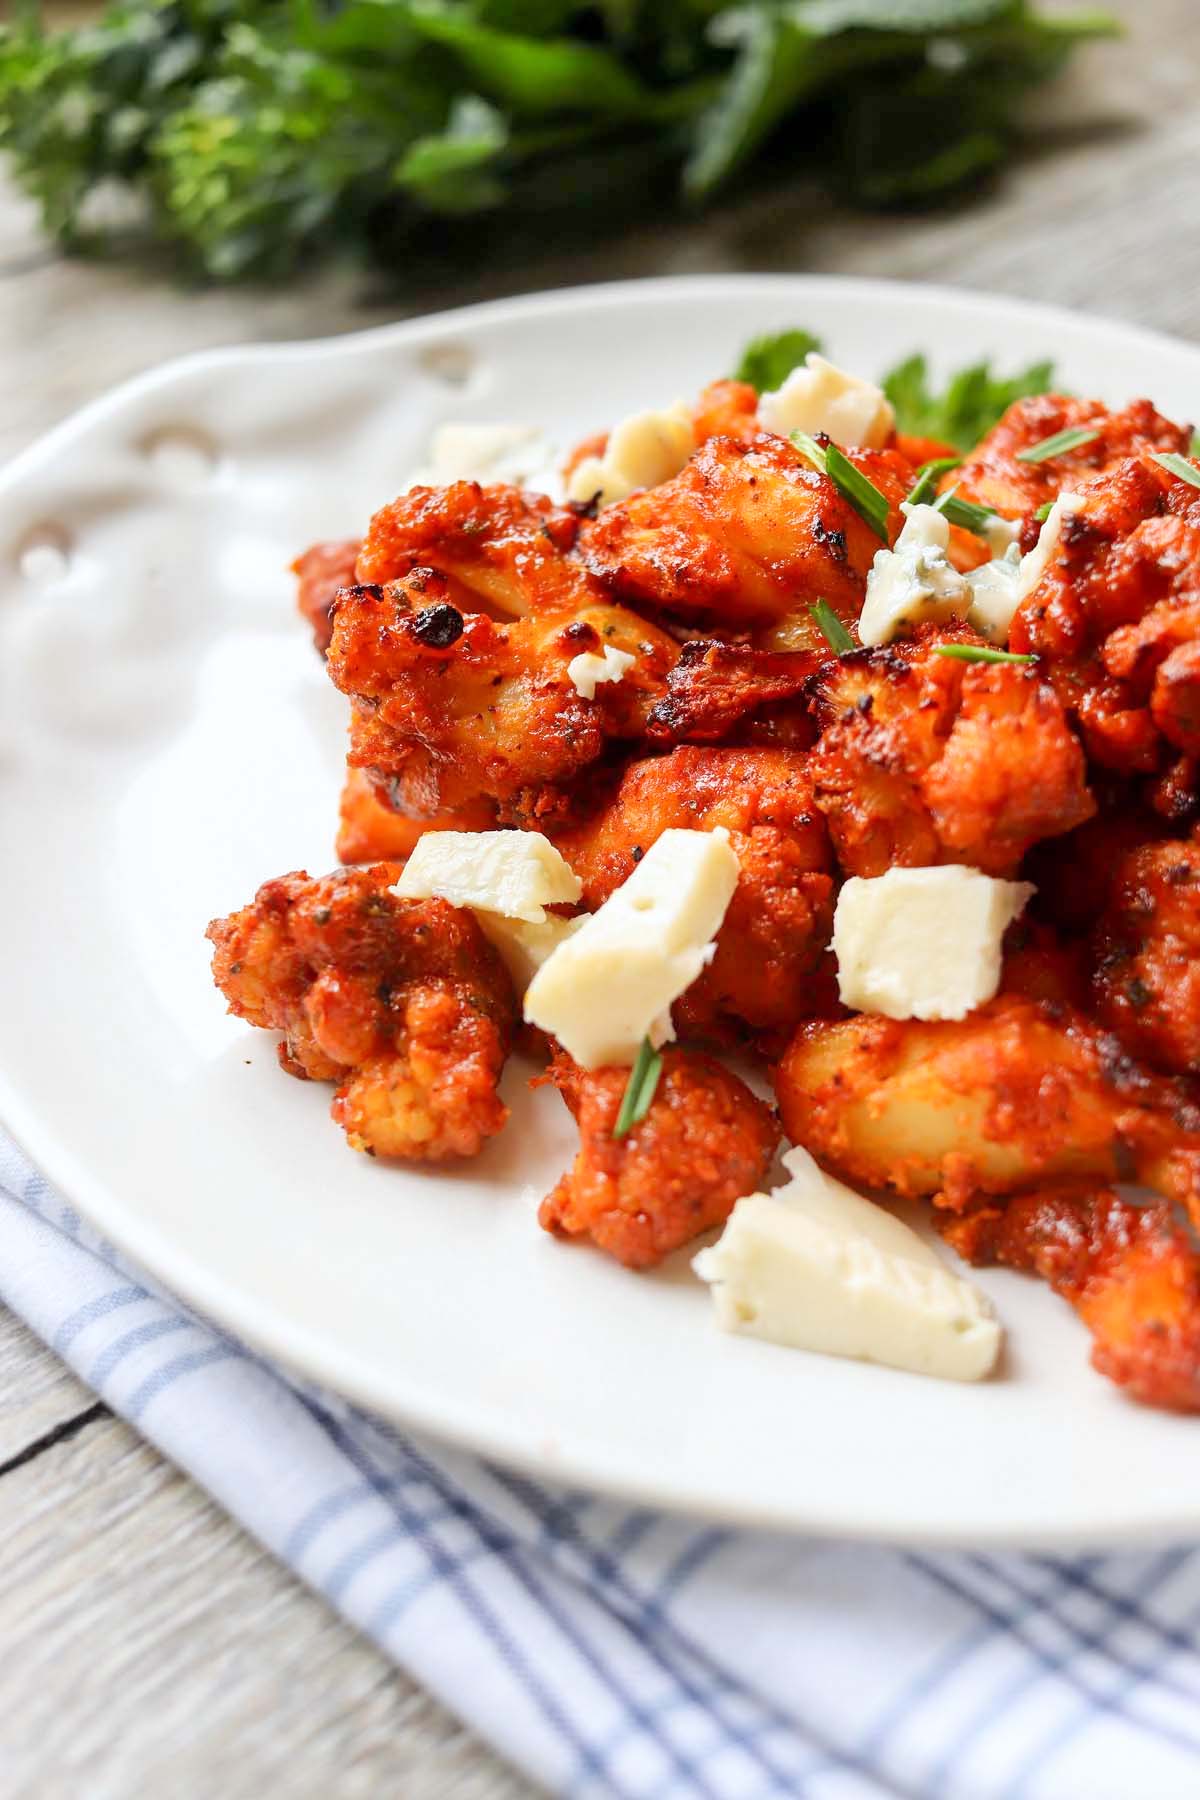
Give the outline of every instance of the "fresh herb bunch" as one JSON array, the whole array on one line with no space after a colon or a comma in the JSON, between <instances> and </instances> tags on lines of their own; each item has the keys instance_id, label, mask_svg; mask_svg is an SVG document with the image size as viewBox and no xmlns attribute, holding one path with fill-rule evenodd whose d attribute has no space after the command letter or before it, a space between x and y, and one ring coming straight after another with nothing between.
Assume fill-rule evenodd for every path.
<instances>
[{"instance_id":1,"label":"fresh herb bunch","mask_svg":"<svg viewBox=\"0 0 1200 1800\"><path fill-rule=\"evenodd\" d=\"M287 272L340 243L396 262L423 219L503 210L506 222L559 204L600 228L602 208L627 218L633 193L703 202L768 147L774 167L807 170L834 190L868 206L926 201L963 188L1002 160L1013 142L1020 101L1032 84L1056 74L1078 42L1116 31L1109 15L1090 10L1044 17L1030 0L752 0L729 7L712 0L110 0L97 23L51 35L27 2L16 22L0 28L0 141L54 234L73 247L99 244L95 198L116 183L139 202L141 228L180 247L198 269L218 278Z\"/></svg>"}]
</instances>

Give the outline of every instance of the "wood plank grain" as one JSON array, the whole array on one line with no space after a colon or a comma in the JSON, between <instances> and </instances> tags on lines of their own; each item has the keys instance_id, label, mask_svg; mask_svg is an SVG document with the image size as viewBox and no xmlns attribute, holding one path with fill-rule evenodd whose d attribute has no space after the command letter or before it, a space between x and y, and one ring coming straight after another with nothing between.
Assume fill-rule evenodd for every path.
<instances>
[{"instance_id":1,"label":"wood plank grain","mask_svg":"<svg viewBox=\"0 0 1200 1800\"><path fill-rule=\"evenodd\" d=\"M95 1398L56 1357L50 1355L21 1321L0 1306L0 1469L35 1442L67 1426L94 1403Z\"/></svg>"},{"instance_id":2,"label":"wood plank grain","mask_svg":"<svg viewBox=\"0 0 1200 1800\"><path fill-rule=\"evenodd\" d=\"M263 1794L351 1800L394 1795L416 1800L518 1800L536 1791L479 1748L474 1738L272 1561L211 1502L117 1419L108 1418L0 1482L0 1608L5 1654L0 1661L0 1717L4 1718L3 1791L49 1799L127 1800L150 1794L262 1800Z\"/></svg>"}]
</instances>

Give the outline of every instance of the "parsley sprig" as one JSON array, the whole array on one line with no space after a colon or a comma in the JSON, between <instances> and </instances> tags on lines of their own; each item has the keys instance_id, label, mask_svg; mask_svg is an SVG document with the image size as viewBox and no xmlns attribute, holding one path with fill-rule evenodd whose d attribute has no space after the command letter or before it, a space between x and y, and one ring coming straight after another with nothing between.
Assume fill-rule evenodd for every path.
<instances>
[{"instance_id":1,"label":"parsley sprig","mask_svg":"<svg viewBox=\"0 0 1200 1800\"><path fill-rule=\"evenodd\" d=\"M614 1139L620 1141L646 1116L652 1103L663 1068L663 1059L647 1037L642 1041L628 1079L612 1135Z\"/></svg>"}]
</instances>

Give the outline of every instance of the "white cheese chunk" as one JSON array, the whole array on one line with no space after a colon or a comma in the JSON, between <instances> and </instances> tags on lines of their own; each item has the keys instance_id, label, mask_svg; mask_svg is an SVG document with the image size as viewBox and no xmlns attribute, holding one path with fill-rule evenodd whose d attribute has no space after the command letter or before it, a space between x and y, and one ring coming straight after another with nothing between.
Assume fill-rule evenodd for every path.
<instances>
[{"instance_id":1,"label":"white cheese chunk","mask_svg":"<svg viewBox=\"0 0 1200 1800\"><path fill-rule=\"evenodd\" d=\"M533 978L525 998L525 1018L555 1036L575 1061L585 1068L632 1063L645 1036L659 1043L671 1034L668 1008L712 960L714 939L738 880L738 861L723 827L713 831L667 830L657 840L627 880L549 959Z\"/></svg>"},{"instance_id":2,"label":"white cheese chunk","mask_svg":"<svg viewBox=\"0 0 1200 1800\"><path fill-rule=\"evenodd\" d=\"M792 370L780 388L759 396L758 419L767 430L786 436L798 431L814 436L823 432L840 445L881 448L894 430L894 411L880 388L837 367L813 351L802 366Z\"/></svg>"},{"instance_id":3,"label":"white cheese chunk","mask_svg":"<svg viewBox=\"0 0 1200 1800\"><path fill-rule=\"evenodd\" d=\"M1017 520L1010 520L997 513L992 513L983 529L982 534L994 559L1003 558L1016 543L1021 531L1021 522Z\"/></svg>"},{"instance_id":4,"label":"white cheese chunk","mask_svg":"<svg viewBox=\"0 0 1200 1800\"><path fill-rule=\"evenodd\" d=\"M969 623L993 643L1006 643L1017 604L1017 595L1021 579L1022 557L1014 542L1003 555L968 572L965 578L970 594L970 604L967 616Z\"/></svg>"},{"instance_id":5,"label":"white cheese chunk","mask_svg":"<svg viewBox=\"0 0 1200 1800\"><path fill-rule=\"evenodd\" d=\"M571 659L567 666L567 673L581 699L593 700L598 683L618 683L637 660L634 654L606 645L602 655L591 652L583 652Z\"/></svg>"},{"instance_id":6,"label":"white cheese chunk","mask_svg":"<svg viewBox=\"0 0 1200 1800\"><path fill-rule=\"evenodd\" d=\"M997 520L995 532L989 532L994 560L968 573L965 579L971 594L968 621L993 643L1006 644L1017 609L1031 596L1059 551L1064 517L1085 505L1083 498L1076 493L1062 492L1044 522L1036 546L1022 558L1016 545L1019 527L1013 522ZM1007 548L1000 548L1007 531Z\"/></svg>"},{"instance_id":7,"label":"white cheese chunk","mask_svg":"<svg viewBox=\"0 0 1200 1800\"><path fill-rule=\"evenodd\" d=\"M451 422L436 428L430 441L427 463L410 479L409 486L443 486L461 480L521 485L534 491L553 493L557 481L554 450L537 428L528 425Z\"/></svg>"},{"instance_id":8,"label":"white cheese chunk","mask_svg":"<svg viewBox=\"0 0 1200 1800\"><path fill-rule=\"evenodd\" d=\"M973 1284L954 1275L928 1245L892 1214L824 1174L805 1150L795 1148L783 1157L792 1179L774 1192L739 1199L718 1242L693 1258L693 1269L711 1286L719 1326L799 1349L862 1359L944 1379L977 1380L990 1373L999 1352L1002 1331L987 1299Z\"/></svg>"},{"instance_id":9,"label":"white cheese chunk","mask_svg":"<svg viewBox=\"0 0 1200 1800\"><path fill-rule=\"evenodd\" d=\"M1083 497L1077 493L1064 490L1059 493L1049 514L1043 524L1037 544L1022 560L1019 580L1016 586L1015 611L1030 597L1057 556L1061 546L1063 526L1067 514L1080 511L1085 505Z\"/></svg>"},{"instance_id":10,"label":"white cheese chunk","mask_svg":"<svg viewBox=\"0 0 1200 1800\"><path fill-rule=\"evenodd\" d=\"M507 967L518 997L523 996L534 975L560 945L585 923L587 915L568 918L548 913L542 923L534 923L475 908L475 916L484 934L499 952Z\"/></svg>"},{"instance_id":11,"label":"white cheese chunk","mask_svg":"<svg viewBox=\"0 0 1200 1800\"><path fill-rule=\"evenodd\" d=\"M872 648L891 641L903 628L923 621L941 623L954 616L966 616L972 594L963 575L951 565L947 553L951 528L945 515L932 506L904 504L906 521L893 549L881 549L875 554L867 582L865 602L857 627L861 643Z\"/></svg>"},{"instance_id":12,"label":"white cheese chunk","mask_svg":"<svg viewBox=\"0 0 1200 1800\"><path fill-rule=\"evenodd\" d=\"M603 457L586 457L575 467L566 481L567 498L582 503L598 497L598 505L605 506L624 499L636 490L655 487L680 472L696 448L692 417L681 403L669 409L643 412L628 416L611 431Z\"/></svg>"},{"instance_id":13,"label":"white cheese chunk","mask_svg":"<svg viewBox=\"0 0 1200 1800\"><path fill-rule=\"evenodd\" d=\"M417 842L393 891L402 898L438 897L454 905L483 910L535 924L545 922L547 905L578 902L582 889L581 882L552 843L539 833L513 830L470 833L447 831L427 831Z\"/></svg>"},{"instance_id":14,"label":"white cheese chunk","mask_svg":"<svg viewBox=\"0 0 1200 1800\"><path fill-rule=\"evenodd\" d=\"M836 905L832 944L837 960L840 998L847 1007L896 1019L959 1020L995 995L1000 981L1002 936L1035 891L1030 884L997 879L963 865L893 869L876 879L850 878L843 885Z\"/></svg>"}]
</instances>

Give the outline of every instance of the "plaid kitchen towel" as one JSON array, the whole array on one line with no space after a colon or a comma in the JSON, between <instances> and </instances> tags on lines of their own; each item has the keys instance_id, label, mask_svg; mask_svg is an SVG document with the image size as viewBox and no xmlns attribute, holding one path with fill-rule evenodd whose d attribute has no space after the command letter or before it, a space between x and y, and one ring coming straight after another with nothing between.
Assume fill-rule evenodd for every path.
<instances>
[{"instance_id":1,"label":"plaid kitchen towel","mask_svg":"<svg viewBox=\"0 0 1200 1800\"><path fill-rule=\"evenodd\" d=\"M0 1133L0 1294L104 1400L214 1495L250 1532L509 1759L557 1795L668 1800L881 1800L1177 1800L1200 1796L1200 1550L1066 1557L901 1552L711 1529L543 1484L401 1434L277 1370L161 1293L81 1221ZM1191 1460L1181 1445L1181 1481Z\"/></svg>"}]
</instances>

